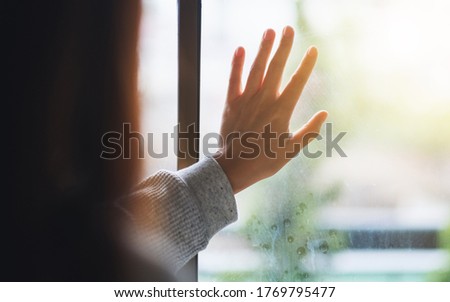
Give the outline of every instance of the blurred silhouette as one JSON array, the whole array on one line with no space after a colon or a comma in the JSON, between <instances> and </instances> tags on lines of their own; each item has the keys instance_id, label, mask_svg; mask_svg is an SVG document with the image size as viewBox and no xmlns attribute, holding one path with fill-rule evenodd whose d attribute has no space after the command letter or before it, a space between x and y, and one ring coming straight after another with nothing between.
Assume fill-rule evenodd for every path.
<instances>
[{"instance_id":1,"label":"blurred silhouette","mask_svg":"<svg viewBox=\"0 0 450 302\"><path fill-rule=\"evenodd\" d=\"M118 225L117 219L110 209L110 202L127 193L139 174L138 163L135 159L107 161L100 159L101 146L99 138L107 131L120 131L123 123L130 123L137 129L137 46L140 5L139 0L75 0L45 1L8 1L2 5L2 17L4 63L2 86L4 133L2 146L6 167L3 171L2 184L1 257L0 281L61 281L168 280L168 276L154 266L132 255L115 239Z\"/></svg>"}]
</instances>

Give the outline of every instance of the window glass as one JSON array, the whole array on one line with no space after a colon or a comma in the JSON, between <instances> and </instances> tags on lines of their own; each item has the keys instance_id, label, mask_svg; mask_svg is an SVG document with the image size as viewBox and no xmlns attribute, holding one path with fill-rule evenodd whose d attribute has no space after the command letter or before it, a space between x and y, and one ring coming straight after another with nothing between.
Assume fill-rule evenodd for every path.
<instances>
[{"instance_id":1,"label":"window glass","mask_svg":"<svg viewBox=\"0 0 450 302\"><path fill-rule=\"evenodd\" d=\"M171 136L177 123L177 27L177 2L161 0L144 0L142 7L141 32L139 49L140 53L139 86L141 105L141 132L144 136L146 141L145 146L146 155L144 176L148 175L161 169L176 170L177 166L176 154L174 150L174 138Z\"/></svg>"},{"instance_id":2,"label":"window glass","mask_svg":"<svg viewBox=\"0 0 450 302\"><path fill-rule=\"evenodd\" d=\"M280 33L284 25L294 25L297 34L292 53L286 69L286 82L309 45L314 44L319 48L319 60L293 116L292 129L298 129L317 109L329 110L329 123L322 128L322 140L314 142L308 150L322 152L318 158L304 153L290 163L278 174L238 194L239 221L219 233L199 257L199 280L251 281L382 280L450 280L450 266L448 254L450 247L449 231L445 233L450 221L450 40L446 39L450 25L450 2L443 0L422 1L294 0L203 0L202 31L201 135L219 131L221 112L225 98L231 58L236 47L242 45L247 49L246 75L256 53L263 31L270 26Z\"/></svg>"}]
</instances>

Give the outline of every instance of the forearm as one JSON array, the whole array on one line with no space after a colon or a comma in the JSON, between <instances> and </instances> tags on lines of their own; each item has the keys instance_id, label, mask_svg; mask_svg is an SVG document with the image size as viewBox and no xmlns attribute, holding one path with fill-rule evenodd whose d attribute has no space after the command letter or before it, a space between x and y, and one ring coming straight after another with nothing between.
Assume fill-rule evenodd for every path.
<instances>
[{"instance_id":1,"label":"forearm","mask_svg":"<svg viewBox=\"0 0 450 302\"><path fill-rule=\"evenodd\" d=\"M205 248L212 236L224 227L237 219L236 205L231 187L225 174L215 160L208 158L186 169L176 172L161 171L151 176L138 185L135 190L126 200L119 203L119 207L128 214L132 223L132 233L127 235L133 239L128 240L132 247L141 254L147 254L166 262L170 269L176 271L201 250Z\"/></svg>"}]
</instances>

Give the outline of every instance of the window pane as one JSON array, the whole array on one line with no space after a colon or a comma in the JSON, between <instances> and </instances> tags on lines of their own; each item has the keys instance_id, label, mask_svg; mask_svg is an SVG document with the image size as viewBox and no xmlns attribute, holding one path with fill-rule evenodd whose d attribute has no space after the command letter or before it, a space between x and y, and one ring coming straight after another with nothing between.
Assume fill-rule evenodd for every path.
<instances>
[{"instance_id":1,"label":"window pane","mask_svg":"<svg viewBox=\"0 0 450 302\"><path fill-rule=\"evenodd\" d=\"M171 136L177 123L177 1L155 0L143 0L140 45L139 89L141 100L141 128L146 137L146 153L148 157L146 161L144 175L148 175L162 168L166 169L175 170L177 162L174 150L174 140Z\"/></svg>"},{"instance_id":2,"label":"window pane","mask_svg":"<svg viewBox=\"0 0 450 302\"><path fill-rule=\"evenodd\" d=\"M322 129L323 139L312 144L309 149L310 153L321 151L321 156L313 158L305 153L295 159L276 175L237 195L240 220L218 234L199 258L200 280L298 281L331 280L449 280L449 232L444 233L449 224L450 171L450 40L442 38L448 36L450 3L444 0L424 1L290 0L267 1L255 0L203 0L201 122L202 135L211 132L218 132L232 54L237 46L242 45L247 50L245 75L251 65L264 29L272 26L279 34L285 24L295 26L297 35L291 57L286 69L286 81L311 43L319 48L319 61L293 116L292 129L297 129L318 109L329 110L329 124Z\"/></svg>"}]
</instances>

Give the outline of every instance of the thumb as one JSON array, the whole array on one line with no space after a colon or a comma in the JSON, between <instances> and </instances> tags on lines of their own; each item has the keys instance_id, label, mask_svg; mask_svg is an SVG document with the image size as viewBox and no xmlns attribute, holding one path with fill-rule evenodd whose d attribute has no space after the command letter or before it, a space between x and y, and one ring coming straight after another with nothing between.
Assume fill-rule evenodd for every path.
<instances>
[{"instance_id":1,"label":"thumb","mask_svg":"<svg viewBox=\"0 0 450 302\"><path fill-rule=\"evenodd\" d=\"M310 142L319 135L321 127L328 115L328 111L319 111L301 128L295 132L291 138L291 142L295 145L299 145L301 148L294 148L299 151Z\"/></svg>"}]
</instances>

